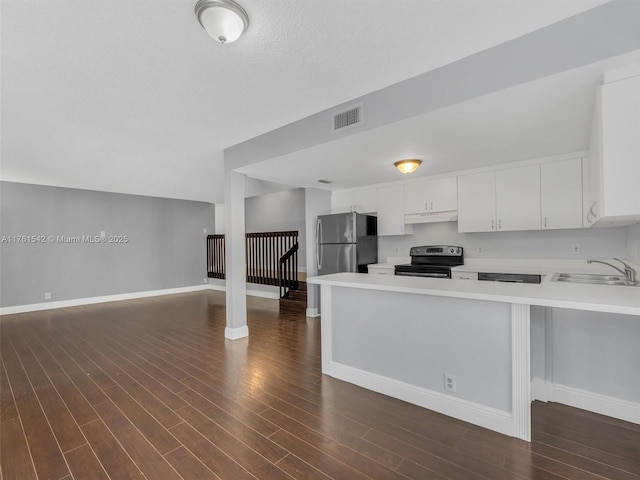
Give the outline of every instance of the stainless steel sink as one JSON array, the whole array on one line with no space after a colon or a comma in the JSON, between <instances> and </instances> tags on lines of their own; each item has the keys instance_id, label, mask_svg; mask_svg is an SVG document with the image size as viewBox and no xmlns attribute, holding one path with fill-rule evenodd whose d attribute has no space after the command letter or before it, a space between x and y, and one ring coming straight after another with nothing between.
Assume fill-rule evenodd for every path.
<instances>
[{"instance_id":1,"label":"stainless steel sink","mask_svg":"<svg viewBox=\"0 0 640 480\"><path fill-rule=\"evenodd\" d=\"M617 285L628 286L630 285L624 276L616 275L583 274L565 273L556 273L551 279L551 281L576 283L606 285Z\"/></svg>"}]
</instances>

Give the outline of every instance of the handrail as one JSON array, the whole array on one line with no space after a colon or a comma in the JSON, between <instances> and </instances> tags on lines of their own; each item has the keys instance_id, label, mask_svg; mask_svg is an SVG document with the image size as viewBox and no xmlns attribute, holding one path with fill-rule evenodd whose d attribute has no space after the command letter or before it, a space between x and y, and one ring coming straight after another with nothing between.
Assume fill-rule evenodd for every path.
<instances>
[{"instance_id":1,"label":"handrail","mask_svg":"<svg viewBox=\"0 0 640 480\"><path fill-rule=\"evenodd\" d=\"M297 267L297 253L300 245L296 242L279 260L279 269L278 280L280 291L280 298L288 297L291 289L296 289L299 287Z\"/></svg>"}]
</instances>

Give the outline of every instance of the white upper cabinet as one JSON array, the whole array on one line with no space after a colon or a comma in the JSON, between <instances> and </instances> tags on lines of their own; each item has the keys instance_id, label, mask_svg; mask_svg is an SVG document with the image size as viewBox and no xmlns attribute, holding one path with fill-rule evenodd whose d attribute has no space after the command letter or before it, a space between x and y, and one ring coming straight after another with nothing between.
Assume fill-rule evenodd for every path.
<instances>
[{"instance_id":1,"label":"white upper cabinet","mask_svg":"<svg viewBox=\"0 0 640 480\"><path fill-rule=\"evenodd\" d=\"M331 213L344 213L352 211L352 206L354 206L354 196L353 191L349 191L345 192L332 192L331 199Z\"/></svg>"},{"instance_id":2,"label":"white upper cabinet","mask_svg":"<svg viewBox=\"0 0 640 480\"><path fill-rule=\"evenodd\" d=\"M378 211L377 190L372 188L373 189L362 190L358 190L354 192L354 197L355 211L359 213L374 213Z\"/></svg>"},{"instance_id":3,"label":"white upper cabinet","mask_svg":"<svg viewBox=\"0 0 640 480\"><path fill-rule=\"evenodd\" d=\"M542 229L559 229L582 228L582 159L578 158L563 161L541 164L541 197Z\"/></svg>"},{"instance_id":4,"label":"white upper cabinet","mask_svg":"<svg viewBox=\"0 0 640 480\"><path fill-rule=\"evenodd\" d=\"M492 172L458 176L458 232L469 232L506 231L540 229L540 164L522 167L500 170Z\"/></svg>"},{"instance_id":5,"label":"white upper cabinet","mask_svg":"<svg viewBox=\"0 0 640 480\"><path fill-rule=\"evenodd\" d=\"M405 226L404 221L404 185L399 185L395 186L382 187L377 189L378 219L378 236L393 235L403 235L413 233L412 226Z\"/></svg>"},{"instance_id":6,"label":"white upper cabinet","mask_svg":"<svg viewBox=\"0 0 640 480\"><path fill-rule=\"evenodd\" d=\"M640 189L639 185L640 171L640 75L611 82L602 86L597 96L586 175L585 192L585 226L602 226L631 224L640 221Z\"/></svg>"},{"instance_id":7,"label":"white upper cabinet","mask_svg":"<svg viewBox=\"0 0 640 480\"><path fill-rule=\"evenodd\" d=\"M496 193L495 172L479 173L480 174L463 175L458 177L458 232L478 232L495 231L496 227Z\"/></svg>"},{"instance_id":8,"label":"white upper cabinet","mask_svg":"<svg viewBox=\"0 0 640 480\"><path fill-rule=\"evenodd\" d=\"M527 166L496 171L496 205L497 231L537 230L541 228L540 181L540 165Z\"/></svg>"},{"instance_id":9,"label":"white upper cabinet","mask_svg":"<svg viewBox=\"0 0 640 480\"><path fill-rule=\"evenodd\" d=\"M371 189L342 191L333 192L331 198L331 209L332 213L343 213L353 211L360 213L373 213L377 212L377 193L376 189L372 188Z\"/></svg>"},{"instance_id":10,"label":"white upper cabinet","mask_svg":"<svg viewBox=\"0 0 640 480\"><path fill-rule=\"evenodd\" d=\"M434 180L430 180L408 183L405 186L404 208L405 214L431 213L457 210L457 177L451 177Z\"/></svg>"}]
</instances>

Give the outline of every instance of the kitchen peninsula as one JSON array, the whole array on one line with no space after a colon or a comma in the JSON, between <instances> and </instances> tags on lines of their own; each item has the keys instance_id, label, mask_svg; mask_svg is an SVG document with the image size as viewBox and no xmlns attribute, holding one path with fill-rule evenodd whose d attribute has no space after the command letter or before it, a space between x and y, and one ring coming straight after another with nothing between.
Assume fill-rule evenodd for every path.
<instances>
[{"instance_id":1,"label":"kitchen peninsula","mask_svg":"<svg viewBox=\"0 0 640 480\"><path fill-rule=\"evenodd\" d=\"M551 281L552 275L546 275L541 284L517 284L346 273L309 278L310 283L321 285L322 331L322 369L325 374L509 435L531 441L531 306L538 306L619 314L636 319L640 331L640 287L569 284ZM454 378L445 385L444 377Z\"/></svg>"}]
</instances>

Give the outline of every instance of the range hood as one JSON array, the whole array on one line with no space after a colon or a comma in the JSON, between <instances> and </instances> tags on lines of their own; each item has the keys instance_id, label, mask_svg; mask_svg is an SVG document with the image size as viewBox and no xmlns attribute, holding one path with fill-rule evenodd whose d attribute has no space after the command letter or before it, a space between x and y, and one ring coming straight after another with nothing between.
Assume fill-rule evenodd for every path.
<instances>
[{"instance_id":1,"label":"range hood","mask_svg":"<svg viewBox=\"0 0 640 480\"><path fill-rule=\"evenodd\" d=\"M439 222L450 222L457 221L458 217L458 213L456 209L451 211L433 212L428 212L412 214L406 214L404 217L404 223L407 224L434 223Z\"/></svg>"}]
</instances>

